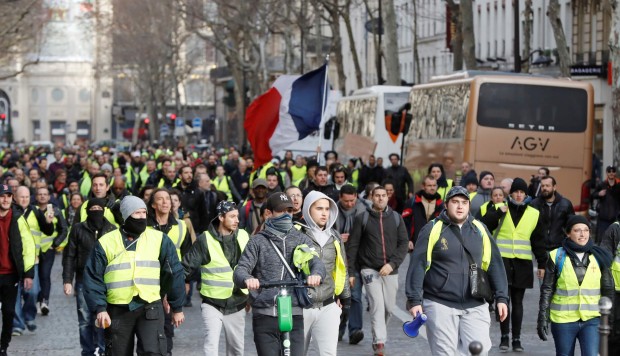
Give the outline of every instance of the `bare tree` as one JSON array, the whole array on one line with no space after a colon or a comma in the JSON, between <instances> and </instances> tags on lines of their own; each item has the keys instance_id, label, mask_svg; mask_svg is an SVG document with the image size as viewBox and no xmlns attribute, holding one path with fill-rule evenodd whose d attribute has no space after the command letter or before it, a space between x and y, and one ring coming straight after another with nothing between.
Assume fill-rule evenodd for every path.
<instances>
[{"instance_id":1,"label":"bare tree","mask_svg":"<svg viewBox=\"0 0 620 356\"><path fill-rule=\"evenodd\" d=\"M338 76L338 88L343 92L347 93L346 82L346 75L344 69L343 57L342 40L340 28L341 10L339 0L319 0L318 3L321 6L316 7L316 11L321 14L321 16L328 24L330 28L332 37L331 42L331 48L330 52L334 54L334 55L331 59L336 65Z\"/></svg>"},{"instance_id":2,"label":"bare tree","mask_svg":"<svg viewBox=\"0 0 620 356\"><path fill-rule=\"evenodd\" d=\"M351 21L349 13L352 5L355 6L360 6L359 2L353 5L351 0L345 0L340 13L341 16L347 31L347 34L349 42L349 46L352 57L353 63L354 65L357 89L362 88L363 86L362 76L362 72L357 51L357 47L353 33Z\"/></svg>"},{"instance_id":3,"label":"bare tree","mask_svg":"<svg viewBox=\"0 0 620 356\"><path fill-rule=\"evenodd\" d=\"M461 0L460 4L460 8L462 24L462 37L463 55L467 69L472 70L477 67L477 63L475 53L475 37L473 23L473 5L472 0Z\"/></svg>"},{"instance_id":4,"label":"bare tree","mask_svg":"<svg viewBox=\"0 0 620 356\"><path fill-rule=\"evenodd\" d=\"M560 16L560 4L558 0L550 0L547 11L547 15L549 18L552 28L557 48L561 75L563 77L570 78L570 57L567 44L566 37L563 30L562 22Z\"/></svg>"},{"instance_id":5,"label":"bare tree","mask_svg":"<svg viewBox=\"0 0 620 356\"><path fill-rule=\"evenodd\" d=\"M400 85L401 81L397 36L397 25L395 9L393 0L379 0L383 2L382 13L385 32L385 59L387 71L386 76L386 84L391 85Z\"/></svg>"},{"instance_id":6,"label":"bare tree","mask_svg":"<svg viewBox=\"0 0 620 356\"><path fill-rule=\"evenodd\" d=\"M0 2L0 64L2 64L2 71L0 71L0 80L7 79L22 73L29 66L38 63L39 57L38 51L40 47L41 39L41 31L44 25L48 22L49 16L45 11L43 4L43 0L15 0L13 1L4 1Z\"/></svg>"},{"instance_id":7,"label":"bare tree","mask_svg":"<svg viewBox=\"0 0 620 356\"><path fill-rule=\"evenodd\" d=\"M531 46L532 22L533 13L532 6L532 0L525 0L525 2L523 32L524 43L522 60L525 59L522 64L522 72L529 73L530 62L529 58L531 50Z\"/></svg>"},{"instance_id":8,"label":"bare tree","mask_svg":"<svg viewBox=\"0 0 620 356\"><path fill-rule=\"evenodd\" d=\"M416 81L420 83L421 74L420 65L418 46L418 34L417 21L418 15L417 0L412 0L413 6L413 23L412 27L413 35L413 52L415 69L415 73L414 84Z\"/></svg>"},{"instance_id":9,"label":"bare tree","mask_svg":"<svg viewBox=\"0 0 620 356\"><path fill-rule=\"evenodd\" d=\"M450 12L450 18L451 26L453 26L454 30L450 45L451 45L453 56L453 70L458 71L463 69L463 42L462 23L462 19L460 5L455 3L454 0L447 0L448 8Z\"/></svg>"}]
</instances>

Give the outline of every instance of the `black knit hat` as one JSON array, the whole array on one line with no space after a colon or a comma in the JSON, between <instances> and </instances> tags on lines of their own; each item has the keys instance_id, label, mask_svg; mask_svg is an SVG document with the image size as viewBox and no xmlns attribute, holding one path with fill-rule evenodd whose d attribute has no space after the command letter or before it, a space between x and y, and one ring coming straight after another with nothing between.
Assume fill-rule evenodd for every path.
<instances>
[{"instance_id":1,"label":"black knit hat","mask_svg":"<svg viewBox=\"0 0 620 356\"><path fill-rule=\"evenodd\" d=\"M490 175L494 178L495 178L492 172L488 171L482 171L479 176L479 181L482 181L485 176Z\"/></svg>"},{"instance_id":2,"label":"black knit hat","mask_svg":"<svg viewBox=\"0 0 620 356\"><path fill-rule=\"evenodd\" d=\"M528 189L527 187L527 183L521 178L518 178L518 177L514 179L510 189L510 194L514 193L515 191L520 190L527 193Z\"/></svg>"},{"instance_id":3,"label":"black knit hat","mask_svg":"<svg viewBox=\"0 0 620 356\"><path fill-rule=\"evenodd\" d=\"M467 174L469 175L465 175L461 181L461 186L466 187L470 184L476 184L477 186L479 185L479 181L477 180L476 176L472 174Z\"/></svg>"},{"instance_id":4,"label":"black knit hat","mask_svg":"<svg viewBox=\"0 0 620 356\"><path fill-rule=\"evenodd\" d=\"M91 198L93 199L89 199L87 205L87 210L89 210L94 206L98 206L102 208L103 210L106 206L106 203L104 199L98 198Z\"/></svg>"},{"instance_id":5,"label":"black knit hat","mask_svg":"<svg viewBox=\"0 0 620 356\"><path fill-rule=\"evenodd\" d=\"M584 224L588 226L588 228L591 228L590 223L584 216L580 215L571 215L567 220L566 227L565 225L565 230L567 233L571 231L572 227L577 224Z\"/></svg>"}]
</instances>

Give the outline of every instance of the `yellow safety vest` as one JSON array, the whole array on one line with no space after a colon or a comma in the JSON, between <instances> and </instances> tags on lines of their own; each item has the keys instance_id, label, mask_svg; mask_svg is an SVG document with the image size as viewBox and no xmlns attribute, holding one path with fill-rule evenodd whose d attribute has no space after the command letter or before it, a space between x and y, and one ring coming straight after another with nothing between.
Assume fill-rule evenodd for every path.
<instances>
[{"instance_id":1,"label":"yellow safety vest","mask_svg":"<svg viewBox=\"0 0 620 356\"><path fill-rule=\"evenodd\" d=\"M164 178L161 178L159 182L157 187L160 188L164 187L165 186L165 182ZM173 187L179 183L180 181L180 179L178 177L176 180L171 183L171 187Z\"/></svg>"},{"instance_id":2,"label":"yellow safety vest","mask_svg":"<svg viewBox=\"0 0 620 356\"><path fill-rule=\"evenodd\" d=\"M81 182L80 183L80 192L84 198L85 197L88 196L89 192L91 191L92 181L88 172L84 171Z\"/></svg>"},{"instance_id":3,"label":"yellow safety vest","mask_svg":"<svg viewBox=\"0 0 620 356\"><path fill-rule=\"evenodd\" d=\"M104 216L110 223L114 225L118 228L120 227L118 223L116 221L114 215L111 210L111 209L107 207L108 206L104 207ZM88 200L87 199L80 207L80 221L78 222L83 222L87 220L87 211L86 209L88 204Z\"/></svg>"},{"instance_id":4,"label":"yellow safety vest","mask_svg":"<svg viewBox=\"0 0 620 356\"><path fill-rule=\"evenodd\" d=\"M54 231L52 235L46 235L41 232L41 235L40 248L43 253L47 252L52 245L53 244L53 240L58 236L58 232L56 228L58 223L58 220L56 216L54 216L53 223L54 227Z\"/></svg>"},{"instance_id":5,"label":"yellow safety vest","mask_svg":"<svg viewBox=\"0 0 620 356\"><path fill-rule=\"evenodd\" d=\"M234 287L233 278L233 270L225 256L220 243L207 231L205 231L206 243L211 259L209 263L201 266L201 283L200 294L208 298L219 299L226 299L232 296ZM242 252L243 252L249 240L249 236L245 230L239 229L237 235L237 242ZM244 294L248 294L248 289L240 289Z\"/></svg>"},{"instance_id":6,"label":"yellow safety vest","mask_svg":"<svg viewBox=\"0 0 620 356\"><path fill-rule=\"evenodd\" d=\"M480 210L481 216L485 216L488 208L489 203L491 203L491 201L487 201L481 205ZM506 206L506 204L507 203L503 202L495 205L496 208L503 206ZM471 201L471 198L470 199Z\"/></svg>"},{"instance_id":7,"label":"yellow safety vest","mask_svg":"<svg viewBox=\"0 0 620 356\"><path fill-rule=\"evenodd\" d=\"M142 187L145 186L148 179L150 175L150 173L148 173L146 164L145 164L139 173L142 185Z\"/></svg>"},{"instance_id":8,"label":"yellow safety vest","mask_svg":"<svg viewBox=\"0 0 620 356\"><path fill-rule=\"evenodd\" d=\"M167 235L173 243L175 247L180 261L182 260L180 247L182 243L183 239L186 235L187 231L187 226L184 221L180 219L176 219L177 223L176 228L171 228ZM147 226L147 229L150 229L158 231L151 226Z\"/></svg>"},{"instance_id":9,"label":"yellow safety vest","mask_svg":"<svg viewBox=\"0 0 620 356\"><path fill-rule=\"evenodd\" d=\"M437 192L441 197L442 200L445 200L446 195L453 185L453 180L451 179L446 179L447 183L447 186L445 187L438 187Z\"/></svg>"},{"instance_id":10,"label":"yellow safety vest","mask_svg":"<svg viewBox=\"0 0 620 356\"><path fill-rule=\"evenodd\" d=\"M24 265L24 271L26 272L30 270L35 264L37 252L36 251L35 241L32 234L30 227L23 215L17 219L18 229L20 233L22 242L22 253Z\"/></svg>"},{"instance_id":11,"label":"yellow safety vest","mask_svg":"<svg viewBox=\"0 0 620 356\"><path fill-rule=\"evenodd\" d=\"M159 258L163 236L162 232L152 229L148 229L135 241L136 247L135 251L128 251L123 244L123 238L119 230L112 231L101 237L99 241L106 254L108 263L104 275L104 280L106 287L107 302L111 304L129 304L134 297L138 296L143 300L149 303L160 300L160 278L161 266Z\"/></svg>"},{"instance_id":12,"label":"yellow safety vest","mask_svg":"<svg viewBox=\"0 0 620 356\"><path fill-rule=\"evenodd\" d=\"M306 166L298 167L294 165L290 167L290 168L292 175L291 180L292 178L292 185L299 186L300 182L305 178L307 172L307 168Z\"/></svg>"},{"instance_id":13,"label":"yellow safety vest","mask_svg":"<svg viewBox=\"0 0 620 356\"><path fill-rule=\"evenodd\" d=\"M28 215L26 219L26 222L28 226L34 242L35 246L35 256L38 257L40 253L41 247L41 242L43 233L41 232L40 227L35 214L36 211L30 210ZM35 207L34 209L39 209Z\"/></svg>"},{"instance_id":14,"label":"yellow safety vest","mask_svg":"<svg viewBox=\"0 0 620 356\"><path fill-rule=\"evenodd\" d=\"M601 271L595 257L590 253L589 260L589 266L580 286L572 264L569 258L564 262L561 274L558 278L555 293L552 298L550 308L550 318L553 323L567 323L581 320L586 321L600 316L598 303L601 296L600 289ZM555 249L550 254L550 258L555 261L559 249Z\"/></svg>"},{"instance_id":15,"label":"yellow safety vest","mask_svg":"<svg viewBox=\"0 0 620 356\"><path fill-rule=\"evenodd\" d=\"M611 269L612 275L614 280L615 288L616 291L620 291L620 242L616 248L616 250L613 262L610 269ZM613 223L615 224L619 224L617 221Z\"/></svg>"},{"instance_id":16,"label":"yellow safety vest","mask_svg":"<svg viewBox=\"0 0 620 356\"><path fill-rule=\"evenodd\" d=\"M229 178L228 176L224 176L220 181L220 177L217 177L211 181L211 183L215 188L217 190L226 194L227 196L228 201L232 201L232 195L231 190L229 184Z\"/></svg>"},{"instance_id":17,"label":"yellow safety vest","mask_svg":"<svg viewBox=\"0 0 620 356\"><path fill-rule=\"evenodd\" d=\"M515 227L509 209L505 215L504 220L497 236L497 244L503 258L514 258L528 260L532 260L532 252L531 248L530 237L537 224L539 216L539 211L528 205L525 211L519 222L518 226Z\"/></svg>"},{"instance_id":18,"label":"yellow safety vest","mask_svg":"<svg viewBox=\"0 0 620 356\"><path fill-rule=\"evenodd\" d=\"M481 268L485 271L487 271L490 264L492 255L490 238L486 232L485 224L475 219L471 222L478 228L482 237L482 255ZM434 246L439 240L443 225L442 221L437 219L433 221L433 226L430 233L427 249L426 267L425 272L430 269L432 261L432 254Z\"/></svg>"},{"instance_id":19,"label":"yellow safety vest","mask_svg":"<svg viewBox=\"0 0 620 356\"><path fill-rule=\"evenodd\" d=\"M335 270L332 271L332 277L335 284L335 288L334 292L336 296L340 295L344 289L346 281L346 267L343 255L341 249L340 242L338 239L334 239L334 244L336 251L336 263Z\"/></svg>"},{"instance_id":20,"label":"yellow safety vest","mask_svg":"<svg viewBox=\"0 0 620 356\"><path fill-rule=\"evenodd\" d=\"M351 185L352 185L356 188L358 188L359 184L359 169L356 169L352 171L351 176Z\"/></svg>"}]
</instances>

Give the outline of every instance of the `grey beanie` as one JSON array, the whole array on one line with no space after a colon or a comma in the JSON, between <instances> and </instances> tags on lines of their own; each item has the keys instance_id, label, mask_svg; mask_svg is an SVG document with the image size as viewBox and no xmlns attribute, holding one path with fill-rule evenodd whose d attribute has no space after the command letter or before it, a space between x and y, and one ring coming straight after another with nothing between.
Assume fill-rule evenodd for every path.
<instances>
[{"instance_id":1,"label":"grey beanie","mask_svg":"<svg viewBox=\"0 0 620 356\"><path fill-rule=\"evenodd\" d=\"M120 206L120 210L122 217L124 221L129 217L136 211L143 208L146 209L146 205L143 200L135 196L126 196L121 202Z\"/></svg>"}]
</instances>

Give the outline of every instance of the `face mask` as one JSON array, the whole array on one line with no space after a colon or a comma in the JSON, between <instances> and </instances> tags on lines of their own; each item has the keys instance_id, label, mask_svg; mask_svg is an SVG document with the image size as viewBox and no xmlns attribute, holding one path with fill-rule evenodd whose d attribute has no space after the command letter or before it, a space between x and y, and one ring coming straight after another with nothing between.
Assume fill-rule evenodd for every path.
<instances>
[{"instance_id":1,"label":"face mask","mask_svg":"<svg viewBox=\"0 0 620 356\"><path fill-rule=\"evenodd\" d=\"M290 214L286 213L282 215L281 216L269 219L268 222L273 228L280 231L285 232L289 231L293 226L292 217Z\"/></svg>"},{"instance_id":2,"label":"face mask","mask_svg":"<svg viewBox=\"0 0 620 356\"><path fill-rule=\"evenodd\" d=\"M125 220L125 224L123 225L123 229L130 235L134 237L138 237L139 236L145 231L147 224L147 220L146 218L142 219L137 219L130 216Z\"/></svg>"},{"instance_id":3,"label":"face mask","mask_svg":"<svg viewBox=\"0 0 620 356\"><path fill-rule=\"evenodd\" d=\"M104 212L103 210L99 210L97 211L88 211L87 216L87 221L89 225L97 230L99 230L103 228L104 222Z\"/></svg>"}]
</instances>

